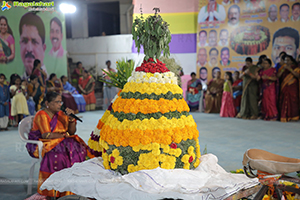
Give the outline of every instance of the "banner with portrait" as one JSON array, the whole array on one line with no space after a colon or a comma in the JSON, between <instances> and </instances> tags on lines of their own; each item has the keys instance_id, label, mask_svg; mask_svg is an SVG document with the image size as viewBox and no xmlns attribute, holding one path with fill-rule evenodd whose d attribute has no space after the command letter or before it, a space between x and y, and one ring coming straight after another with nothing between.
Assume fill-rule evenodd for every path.
<instances>
[{"instance_id":1,"label":"banner with portrait","mask_svg":"<svg viewBox=\"0 0 300 200\"><path fill-rule=\"evenodd\" d=\"M17 7L11 6L11 8L0 12L0 73L4 73L8 81L11 74L15 73L20 75L24 79L29 78L32 73L35 58L41 60L41 69L47 73L48 77L52 73L56 73L58 78L62 75L67 75L67 59L65 31L65 19L63 13L53 10L47 11L48 7L45 11L29 12L32 8Z\"/></svg>"},{"instance_id":2,"label":"banner with portrait","mask_svg":"<svg viewBox=\"0 0 300 200\"><path fill-rule=\"evenodd\" d=\"M220 70L223 77L225 71L232 71L241 70L244 65L246 57L251 57L256 65L259 56L264 54L272 60L274 66L279 60L279 53L283 51L295 57L299 54L300 13L300 1L292 0L283 1L279 0L199 0L198 26L197 41L197 73L204 82L214 77L216 72Z\"/></svg>"}]
</instances>

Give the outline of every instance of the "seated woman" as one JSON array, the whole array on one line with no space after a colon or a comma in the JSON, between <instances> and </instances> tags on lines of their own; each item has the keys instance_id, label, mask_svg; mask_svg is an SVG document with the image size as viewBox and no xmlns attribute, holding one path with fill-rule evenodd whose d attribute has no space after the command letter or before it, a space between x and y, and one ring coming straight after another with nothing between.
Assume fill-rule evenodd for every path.
<instances>
[{"instance_id":1,"label":"seated woman","mask_svg":"<svg viewBox=\"0 0 300 200\"><path fill-rule=\"evenodd\" d=\"M90 75L89 75L88 71L84 70L83 73L83 77L80 78L78 84L78 86L80 90L84 97L86 104L86 110L88 111L95 110L96 104L96 99L94 91L95 83L95 82L94 78Z\"/></svg>"},{"instance_id":2,"label":"seated woman","mask_svg":"<svg viewBox=\"0 0 300 200\"><path fill-rule=\"evenodd\" d=\"M191 111L195 111L199 109L199 102L201 95L202 85L200 80L196 78L196 74L193 72L192 71L191 76L192 79L188 81L187 88L187 102L189 106Z\"/></svg>"},{"instance_id":3,"label":"seated woman","mask_svg":"<svg viewBox=\"0 0 300 200\"><path fill-rule=\"evenodd\" d=\"M35 111L37 111L41 109L41 103L43 100L44 96L45 88L41 86L38 80L38 78L37 76L32 74L30 77L30 83L28 85L28 94L30 98L33 98L33 100L35 103Z\"/></svg>"},{"instance_id":4,"label":"seated woman","mask_svg":"<svg viewBox=\"0 0 300 200\"><path fill-rule=\"evenodd\" d=\"M205 109L205 113L220 113L220 108L221 108L223 89L224 81L225 80L221 79L221 72L217 70L216 74L215 78L214 78L208 83L207 88L207 92L205 96L205 102L206 106Z\"/></svg>"},{"instance_id":5,"label":"seated woman","mask_svg":"<svg viewBox=\"0 0 300 200\"><path fill-rule=\"evenodd\" d=\"M40 190L39 188L48 177L53 173L72 166L75 162L82 162L86 160L86 156L93 157L90 153L86 144L78 135L75 135L76 129L76 120L68 115L75 112L69 108L66 108L67 116L60 110L62 105L62 98L59 93L52 91L47 93L42 104L46 107L37 112L33 121L33 125L27 139L42 141L44 145L43 152L43 157L40 168L38 186L38 193L50 197L54 197L55 191L53 190ZM37 145L28 143L26 147L30 155L35 158L39 157ZM56 191L56 197L59 197L72 194L71 192L65 192L61 193Z\"/></svg>"},{"instance_id":6,"label":"seated woman","mask_svg":"<svg viewBox=\"0 0 300 200\"><path fill-rule=\"evenodd\" d=\"M45 87L46 83L45 80L47 79L47 75L45 71L43 71L41 67L41 63L40 60L36 59L34 61L34 66L32 70L32 74L37 76L38 77L38 81L41 86Z\"/></svg>"},{"instance_id":7,"label":"seated woman","mask_svg":"<svg viewBox=\"0 0 300 200\"><path fill-rule=\"evenodd\" d=\"M84 97L80 94L78 92L75 87L74 87L68 82L68 78L67 77L63 75L62 77L61 75L61 83L62 81L64 91L68 91L74 98L77 105L78 111L81 112L85 112L85 108L86 104Z\"/></svg>"},{"instance_id":8,"label":"seated woman","mask_svg":"<svg viewBox=\"0 0 300 200\"><path fill-rule=\"evenodd\" d=\"M52 73L49 78L49 79L46 84L47 88L47 91L54 91L59 92L62 96L62 100L64 104L64 106L72 109L76 113L78 113L78 110L77 105L75 101L73 96L67 91L64 91L63 86L61 80L57 78L56 74Z\"/></svg>"}]
</instances>

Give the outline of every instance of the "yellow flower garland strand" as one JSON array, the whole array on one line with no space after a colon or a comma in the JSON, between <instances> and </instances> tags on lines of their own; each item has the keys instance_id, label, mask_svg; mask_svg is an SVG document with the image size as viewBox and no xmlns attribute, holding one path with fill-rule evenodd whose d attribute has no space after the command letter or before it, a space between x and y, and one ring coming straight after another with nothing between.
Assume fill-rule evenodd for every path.
<instances>
[{"instance_id":1,"label":"yellow flower garland strand","mask_svg":"<svg viewBox=\"0 0 300 200\"><path fill-rule=\"evenodd\" d=\"M179 119L175 118L169 119L163 116L162 117L158 119L154 119L154 118L139 120L141 119L131 120L133 121L129 120L126 119L121 122L115 117L112 115L110 115L105 126L110 126L111 129L126 130L136 130L134 129L146 130L167 129L174 128L179 127L177 128L182 128L186 126L192 126L196 125L196 124L193 119L192 115L187 116L183 115Z\"/></svg>"},{"instance_id":2,"label":"yellow flower garland strand","mask_svg":"<svg viewBox=\"0 0 300 200\"><path fill-rule=\"evenodd\" d=\"M134 92L139 92L142 94L146 94L144 93L151 94L153 93L157 95L164 94L165 94L170 91L171 92L174 94L182 94L183 92L181 88L177 85L169 83L135 83L130 82L126 83L122 91L123 92L131 92L136 93Z\"/></svg>"}]
</instances>

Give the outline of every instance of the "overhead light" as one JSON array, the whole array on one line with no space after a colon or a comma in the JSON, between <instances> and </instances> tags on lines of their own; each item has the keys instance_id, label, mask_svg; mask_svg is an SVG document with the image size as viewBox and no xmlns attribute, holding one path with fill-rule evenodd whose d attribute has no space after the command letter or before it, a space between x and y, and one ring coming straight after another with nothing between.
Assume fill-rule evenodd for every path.
<instances>
[{"instance_id":1,"label":"overhead light","mask_svg":"<svg viewBox=\"0 0 300 200\"><path fill-rule=\"evenodd\" d=\"M60 8L61 12L66 13L74 13L76 11L76 7L74 5L70 4L63 3L59 5L59 10Z\"/></svg>"}]
</instances>

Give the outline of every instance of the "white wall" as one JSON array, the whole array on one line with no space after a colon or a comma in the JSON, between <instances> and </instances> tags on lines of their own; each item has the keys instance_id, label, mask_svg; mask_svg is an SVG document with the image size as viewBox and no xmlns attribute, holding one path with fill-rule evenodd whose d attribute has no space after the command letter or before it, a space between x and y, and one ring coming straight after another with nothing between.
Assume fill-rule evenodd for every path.
<instances>
[{"instance_id":1,"label":"white wall","mask_svg":"<svg viewBox=\"0 0 300 200\"><path fill-rule=\"evenodd\" d=\"M88 69L93 66L97 66L98 73L101 73L101 68L106 68L105 61L107 60L111 60L112 68L116 68L116 61L123 58L129 59L133 59L137 65L141 64L145 55L143 54L132 53L132 34L122 34L124 35L107 36L93 37L89 38L67 39L67 50L69 55L73 60L73 62L81 61L86 69ZM196 72L196 53L188 53L184 54L171 54L171 57L175 59L183 68L185 74L189 74L192 72Z\"/></svg>"}]
</instances>

